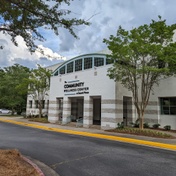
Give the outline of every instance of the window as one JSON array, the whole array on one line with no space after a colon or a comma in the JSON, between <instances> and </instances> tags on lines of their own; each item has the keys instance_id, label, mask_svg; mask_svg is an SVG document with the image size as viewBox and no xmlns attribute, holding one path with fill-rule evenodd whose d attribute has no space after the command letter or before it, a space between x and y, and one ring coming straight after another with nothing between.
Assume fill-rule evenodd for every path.
<instances>
[{"instance_id":1,"label":"window","mask_svg":"<svg viewBox=\"0 0 176 176\"><path fill-rule=\"evenodd\" d=\"M30 100L29 103L29 108L32 108L32 100Z\"/></svg>"},{"instance_id":2,"label":"window","mask_svg":"<svg viewBox=\"0 0 176 176\"><path fill-rule=\"evenodd\" d=\"M45 109L45 100L41 100L42 105L42 109Z\"/></svg>"},{"instance_id":3,"label":"window","mask_svg":"<svg viewBox=\"0 0 176 176\"><path fill-rule=\"evenodd\" d=\"M75 71L79 71L82 70L82 59L77 59L79 60L75 60Z\"/></svg>"},{"instance_id":4,"label":"window","mask_svg":"<svg viewBox=\"0 0 176 176\"><path fill-rule=\"evenodd\" d=\"M58 76L58 72L57 70L54 74L54 76Z\"/></svg>"},{"instance_id":5,"label":"window","mask_svg":"<svg viewBox=\"0 0 176 176\"><path fill-rule=\"evenodd\" d=\"M160 102L161 114L176 115L176 97L167 97L163 98L160 98Z\"/></svg>"},{"instance_id":6,"label":"window","mask_svg":"<svg viewBox=\"0 0 176 176\"><path fill-rule=\"evenodd\" d=\"M94 66L99 67L99 66L103 66L104 64L104 58L96 57L94 59Z\"/></svg>"},{"instance_id":7,"label":"window","mask_svg":"<svg viewBox=\"0 0 176 176\"><path fill-rule=\"evenodd\" d=\"M67 64L67 73L69 73L73 72L73 62L71 62Z\"/></svg>"},{"instance_id":8,"label":"window","mask_svg":"<svg viewBox=\"0 0 176 176\"><path fill-rule=\"evenodd\" d=\"M49 100L47 100L47 109L49 109Z\"/></svg>"},{"instance_id":9,"label":"window","mask_svg":"<svg viewBox=\"0 0 176 176\"><path fill-rule=\"evenodd\" d=\"M88 58L84 58L84 69L87 69L92 68L92 57Z\"/></svg>"},{"instance_id":10,"label":"window","mask_svg":"<svg viewBox=\"0 0 176 176\"><path fill-rule=\"evenodd\" d=\"M65 67L64 65L61 69L60 67L60 74L65 74Z\"/></svg>"},{"instance_id":11,"label":"window","mask_svg":"<svg viewBox=\"0 0 176 176\"><path fill-rule=\"evenodd\" d=\"M38 100L36 100L35 103L35 108L38 108Z\"/></svg>"},{"instance_id":12,"label":"window","mask_svg":"<svg viewBox=\"0 0 176 176\"><path fill-rule=\"evenodd\" d=\"M111 64L114 62L110 59L106 59L106 65Z\"/></svg>"}]
</instances>

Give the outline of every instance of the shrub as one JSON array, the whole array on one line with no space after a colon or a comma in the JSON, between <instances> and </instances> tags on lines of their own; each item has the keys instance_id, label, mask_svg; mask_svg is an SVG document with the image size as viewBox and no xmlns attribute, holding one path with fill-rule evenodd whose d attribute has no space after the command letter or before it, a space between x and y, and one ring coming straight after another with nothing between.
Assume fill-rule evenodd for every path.
<instances>
[{"instance_id":1,"label":"shrub","mask_svg":"<svg viewBox=\"0 0 176 176\"><path fill-rule=\"evenodd\" d=\"M156 123L158 124L153 124L153 128L155 129L159 128L160 124Z\"/></svg>"},{"instance_id":2,"label":"shrub","mask_svg":"<svg viewBox=\"0 0 176 176\"><path fill-rule=\"evenodd\" d=\"M173 138L173 136L169 134L161 132L154 130L145 129L141 130L142 129L134 128L125 127L123 128L119 128L108 130L106 131L121 133L131 134L138 135L153 137L164 138Z\"/></svg>"},{"instance_id":3,"label":"shrub","mask_svg":"<svg viewBox=\"0 0 176 176\"><path fill-rule=\"evenodd\" d=\"M44 116L44 118L48 118L48 114L45 112L41 114L42 119Z\"/></svg>"},{"instance_id":4,"label":"shrub","mask_svg":"<svg viewBox=\"0 0 176 176\"><path fill-rule=\"evenodd\" d=\"M166 125L165 127L164 125L164 129L168 131L171 130L171 126L170 125Z\"/></svg>"},{"instance_id":5,"label":"shrub","mask_svg":"<svg viewBox=\"0 0 176 176\"><path fill-rule=\"evenodd\" d=\"M41 118L30 118L29 121L38 122L45 123L49 123L47 118L43 118L45 117Z\"/></svg>"},{"instance_id":6,"label":"shrub","mask_svg":"<svg viewBox=\"0 0 176 176\"><path fill-rule=\"evenodd\" d=\"M139 123L134 123L134 127L137 128L139 128Z\"/></svg>"},{"instance_id":7,"label":"shrub","mask_svg":"<svg viewBox=\"0 0 176 176\"><path fill-rule=\"evenodd\" d=\"M30 118L34 117L30 114L29 114L25 117Z\"/></svg>"},{"instance_id":8,"label":"shrub","mask_svg":"<svg viewBox=\"0 0 176 176\"><path fill-rule=\"evenodd\" d=\"M35 114L37 115L34 115L34 118L39 118L39 114Z\"/></svg>"},{"instance_id":9,"label":"shrub","mask_svg":"<svg viewBox=\"0 0 176 176\"><path fill-rule=\"evenodd\" d=\"M134 124L133 122L133 127L138 128L139 126L139 120L138 118L135 122Z\"/></svg>"},{"instance_id":10,"label":"shrub","mask_svg":"<svg viewBox=\"0 0 176 176\"><path fill-rule=\"evenodd\" d=\"M117 129L123 129L124 127L124 122L119 123L117 125Z\"/></svg>"},{"instance_id":11,"label":"shrub","mask_svg":"<svg viewBox=\"0 0 176 176\"><path fill-rule=\"evenodd\" d=\"M149 124L147 122L143 124L144 129L145 128L149 128Z\"/></svg>"}]
</instances>

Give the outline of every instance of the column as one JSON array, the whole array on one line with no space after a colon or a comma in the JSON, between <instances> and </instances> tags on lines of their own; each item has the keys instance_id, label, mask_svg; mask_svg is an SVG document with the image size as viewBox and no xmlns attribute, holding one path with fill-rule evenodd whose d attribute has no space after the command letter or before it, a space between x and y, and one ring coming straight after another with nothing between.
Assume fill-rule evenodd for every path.
<instances>
[{"instance_id":1,"label":"column","mask_svg":"<svg viewBox=\"0 0 176 176\"><path fill-rule=\"evenodd\" d=\"M108 129L115 128L117 127L117 123L121 123L123 120L123 102L121 100L109 99L102 99L105 97L102 97L101 104L101 129Z\"/></svg>"},{"instance_id":2,"label":"column","mask_svg":"<svg viewBox=\"0 0 176 176\"><path fill-rule=\"evenodd\" d=\"M59 118L58 113L58 106L57 99L55 100L49 100L49 106L48 117L48 121L52 123L56 123L58 120L58 116Z\"/></svg>"},{"instance_id":3,"label":"column","mask_svg":"<svg viewBox=\"0 0 176 176\"><path fill-rule=\"evenodd\" d=\"M87 96L85 96L84 99L84 113L83 122L83 126L89 128L93 123L93 99L91 97Z\"/></svg>"},{"instance_id":4,"label":"column","mask_svg":"<svg viewBox=\"0 0 176 176\"><path fill-rule=\"evenodd\" d=\"M71 114L71 99L67 97L64 97L63 100L63 111L62 124L67 124L68 123L68 119L67 116L68 118Z\"/></svg>"}]
</instances>

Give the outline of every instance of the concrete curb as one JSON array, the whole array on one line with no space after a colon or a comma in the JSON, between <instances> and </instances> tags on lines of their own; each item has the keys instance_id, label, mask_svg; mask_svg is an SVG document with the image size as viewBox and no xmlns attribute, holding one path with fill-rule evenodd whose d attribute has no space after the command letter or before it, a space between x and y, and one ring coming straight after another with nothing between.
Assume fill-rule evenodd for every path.
<instances>
[{"instance_id":1,"label":"concrete curb","mask_svg":"<svg viewBox=\"0 0 176 176\"><path fill-rule=\"evenodd\" d=\"M19 122L12 120L0 119L0 121L4 122L11 123L19 125L26 126L34 128L36 128L44 130L56 132L68 134L77 135L83 136L96 138L103 139L111 140L116 141L128 143L134 144L148 146L163 149L171 150L176 151L176 145L162 143L158 142L154 142L143 140L135 139L131 138L121 137L109 135L94 133L78 131L65 129L55 128L45 126L34 124L32 124L24 122Z\"/></svg>"},{"instance_id":2,"label":"concrete curb","mask_svg":"<svg viewBox=\"0 0 176 176\"><path fill-rule=\"evenodd\" d=\"M24 160L32 166L37 172L40 176L45 176L41 169L34 163L29 159L24 156L21 156L23 159Z\"/></svg>"},{"instance_id":3,"label":"concrete curb","mask_svg":"<svg viewBox=\"0 0 176 176\"><path fill-rule=\"evenodd\" d=\"M34 167L37 166L36 170L37 169L39 173L40 174L42 174L39 176L58 176L60 175L53 170L53 169L41 162L28 156L23 157L28 160L32 163L33 166L34 164Z\"/></svg>"}]
</instances>

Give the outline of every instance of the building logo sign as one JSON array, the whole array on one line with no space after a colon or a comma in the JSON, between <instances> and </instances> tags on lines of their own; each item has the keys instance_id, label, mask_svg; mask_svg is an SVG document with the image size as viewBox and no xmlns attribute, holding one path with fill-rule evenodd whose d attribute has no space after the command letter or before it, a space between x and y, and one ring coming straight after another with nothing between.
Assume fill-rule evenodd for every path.
<instances>
[{"instance_id":1,"label":"building logo sign","mask_svg":"<svg viewBox=\"0 0 176 176\"><path fill-rule=\"evenodd\" d=\"M67 95L76 95L85 94L89 94L89 87L86 87L84 84L84 82L80 82L79 80L76 80L72 81L65 81L64 84L64 94Z\"/></svg>"}]
</instances>

